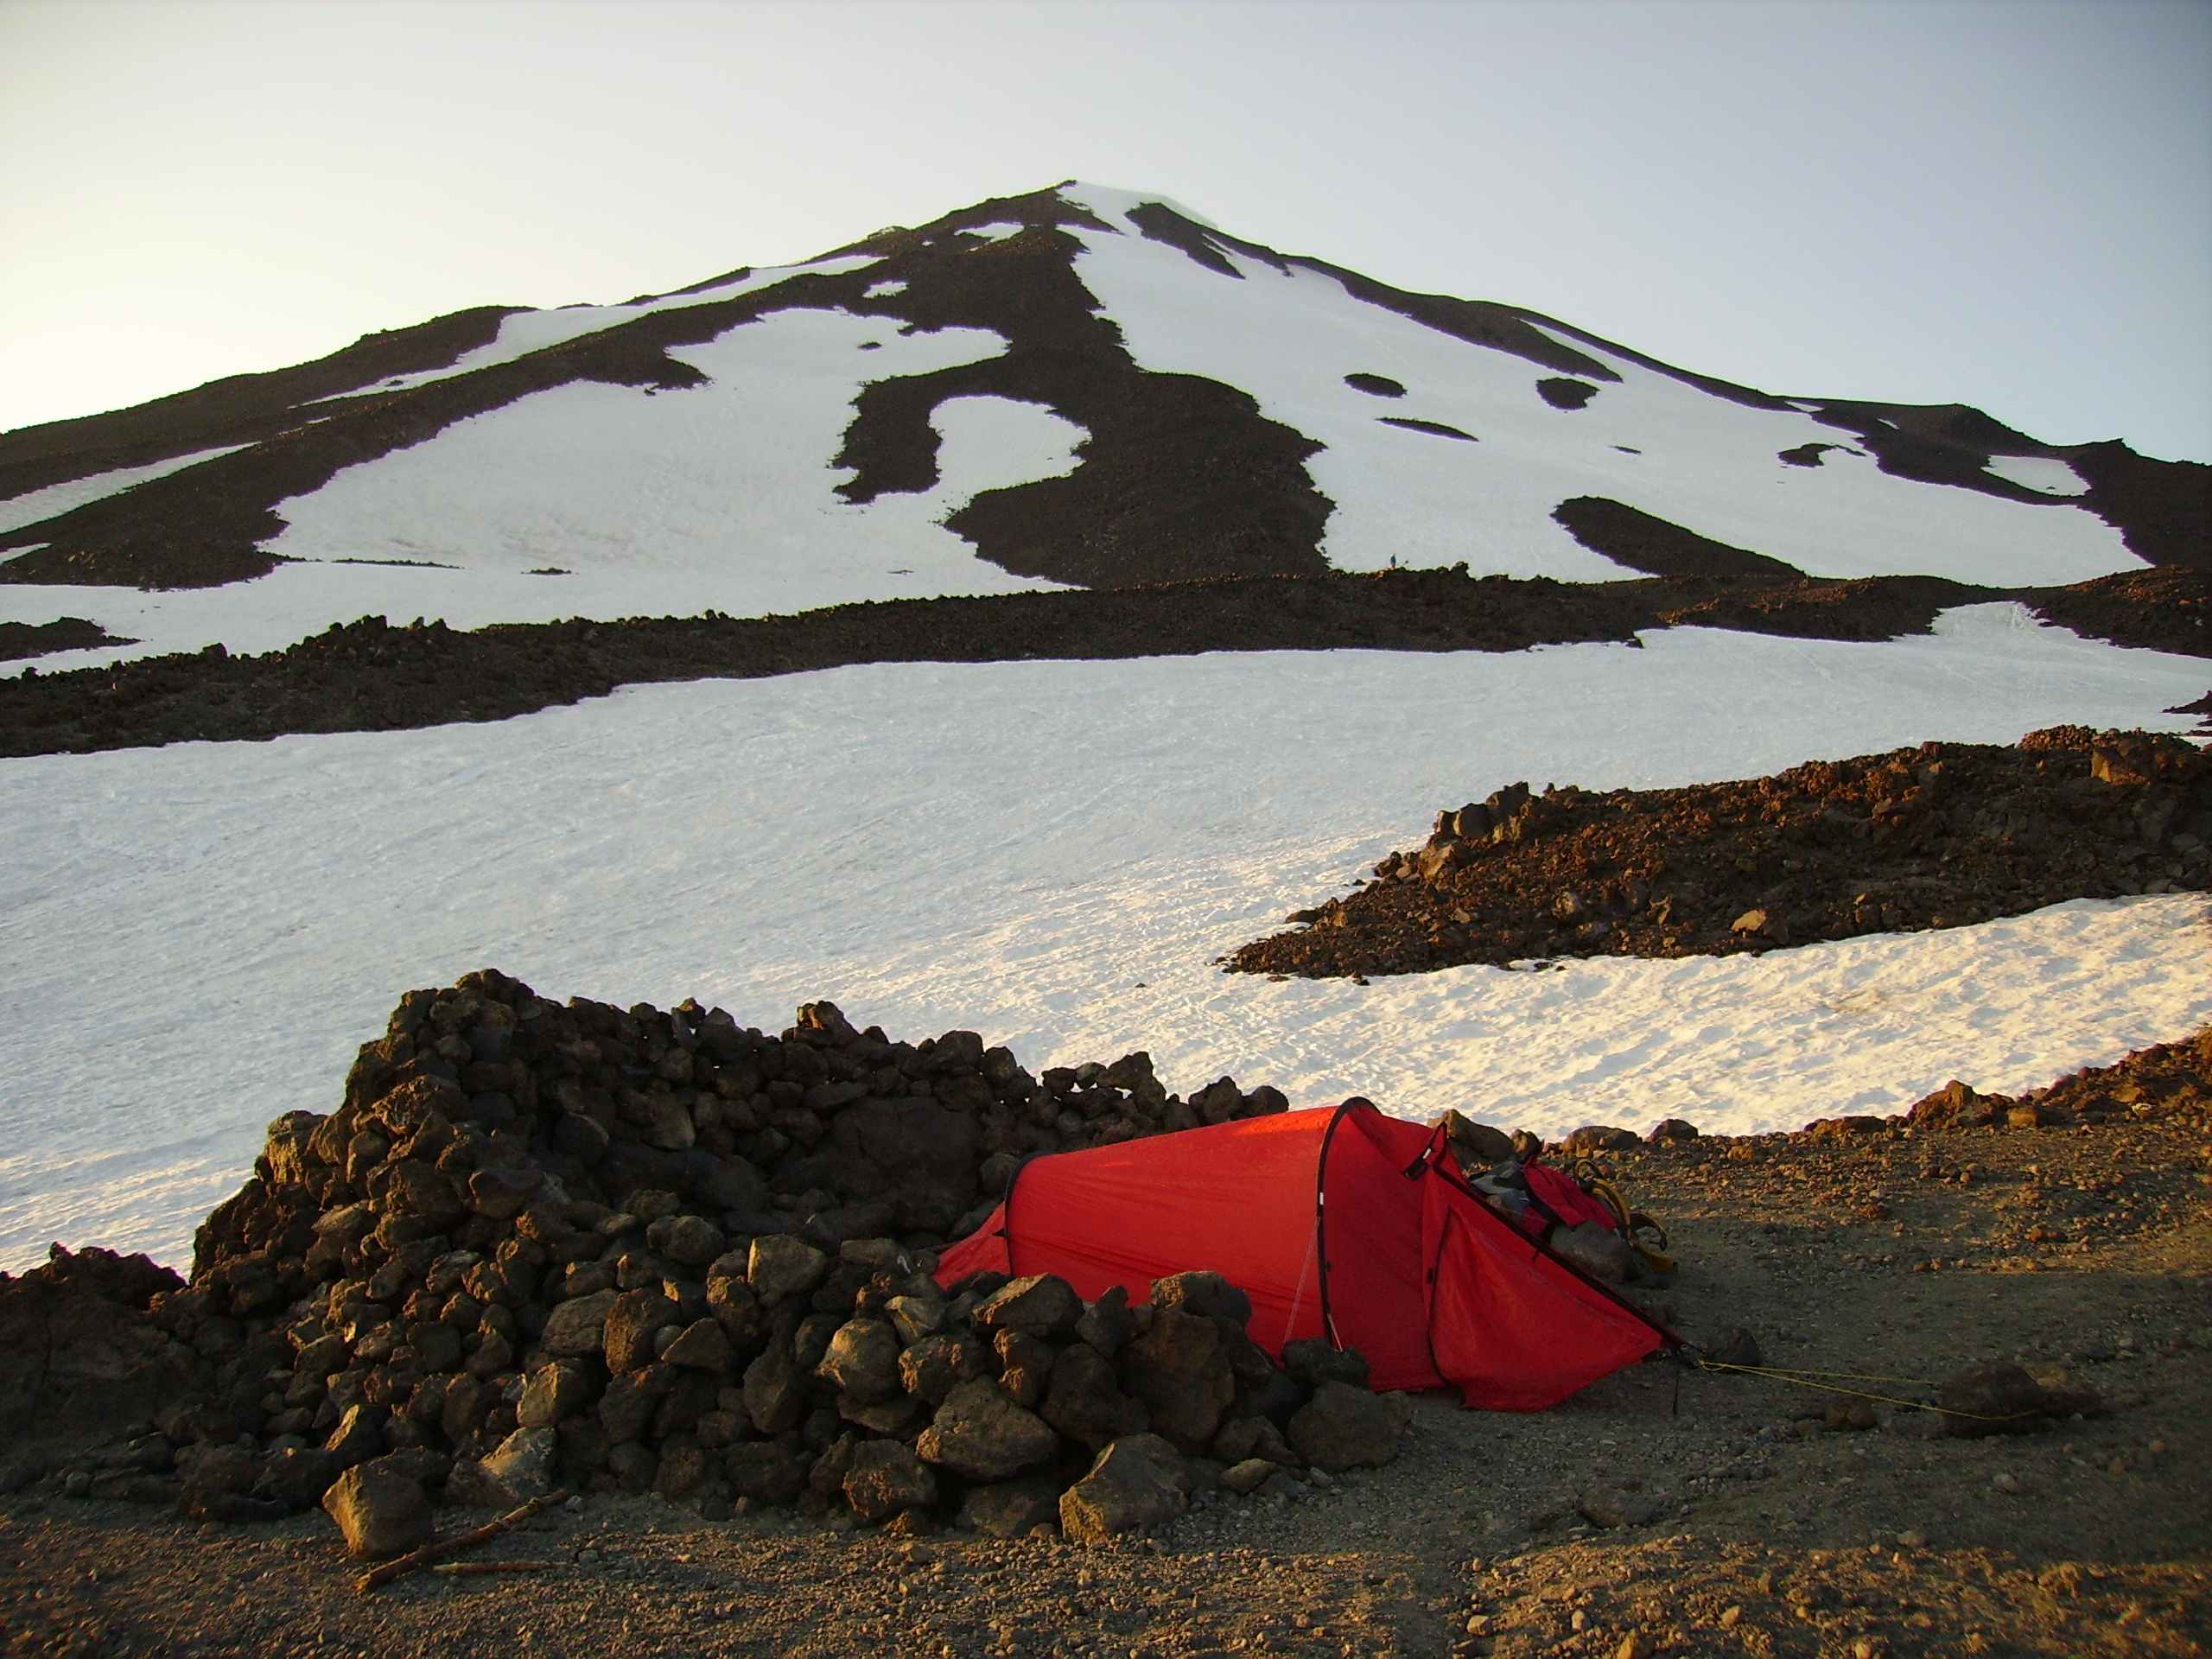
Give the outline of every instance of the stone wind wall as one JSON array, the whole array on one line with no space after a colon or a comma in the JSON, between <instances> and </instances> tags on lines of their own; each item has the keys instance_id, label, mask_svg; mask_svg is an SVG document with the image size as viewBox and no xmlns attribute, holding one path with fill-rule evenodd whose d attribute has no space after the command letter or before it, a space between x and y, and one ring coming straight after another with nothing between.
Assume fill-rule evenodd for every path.
<instances>
[{"instance_id":1,"label":"stone wind wall","mask_svg":"<svg viewBox=\"0 0 2212 1659\"><path fill-rule=\"evenodd\" d=\"M970 1032L909 1044L854 1028L831 1004L810 1004L779 1037L743 1028L721 1010L552 1003L501 974L479 972L446 990L410 992L353 1066L339 1109L279 1118L250 1181L200 1230L190 1283L149 1295L148 1322L199 1375L86 1482L181 1501L189 1514L250 1520L321 1502L363 1554L403 1549L428 1530L428 1496L505 1503L551 1488L658 1492L712 1514L769 1503L919 1527L954 1514L986 1530L1103 1536L1179 1513L1194 1491L1319 1479L1393 1454L1400 1421L1392 1404L1367 1392L1359 1357L1296 1344L1281 1367L1248 1338L1243 1294L1211 1273L1161 1280L1141 1306L1115 1293L1088 1306L1059 1279L979 1275L947 1294L930 1276L933 1247L981 1221L1023 1157L1285 1109L1282 1095L1220 1080L1184 1101L1165 1090L1145 1055L1033 1076Z\"/></svg>"}]
</instances>

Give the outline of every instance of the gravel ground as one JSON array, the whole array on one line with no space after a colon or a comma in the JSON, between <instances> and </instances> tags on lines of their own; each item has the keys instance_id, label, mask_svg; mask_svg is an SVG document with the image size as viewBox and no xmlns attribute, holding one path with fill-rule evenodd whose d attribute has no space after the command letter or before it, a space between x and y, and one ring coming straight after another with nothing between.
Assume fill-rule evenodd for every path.
<instances>
[{"instance_id":1,"label":"gravel ground","mask_svg":"<svg viewBox=\"0 0 2212 1659\"><path fill-rule=\"evenodd\" d=\"M144 1507L63 1497L50 1483L0 1500L0 1624L8 1654L378 1655L507 1650L522 1655L1552 1655L2200 1654L2212 1639L2212 1509L2202 1472L2212 1447L2212 1235L2204 1205L2212 1134L2201 1092L2098 1126L1703 1140L1611 1156L1633 1199L1668 1222L1684 1268L1673 1288L1645 1294L1694 1338L1747 1325L1771 1364L1902 1378L1847 1384L1904 1400L1974 1360L2016 1358L2039 1377L2094 1388L2109 1410L1990 1440L1931 1437L1931 1414L1730 1374L1649 1364L1615 1376L1549 1414L1470 1414L1439 1395L1417 1400L1398 1462L1280 1498L1214 1496L1158 1537L1111 1548L836 1529L772 1510L713 1524L651 1499L575 1502L461 1558L545 1562L523 1574L416 1575L365 1595L322 1516L245 1529L194 1524ZM1863 1405L1874 1427L1829 1428L1821 1412Z\"/></svg>"}]
</instances>

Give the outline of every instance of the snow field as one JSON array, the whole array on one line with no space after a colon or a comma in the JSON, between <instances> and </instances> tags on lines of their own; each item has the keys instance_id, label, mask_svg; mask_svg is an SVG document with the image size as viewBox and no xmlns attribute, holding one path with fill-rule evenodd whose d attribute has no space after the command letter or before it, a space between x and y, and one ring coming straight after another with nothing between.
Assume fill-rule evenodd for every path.
<instances>
[{"instance_id":1,"label":"snow field","mask_svg":"<svg viewBox=\"0 0 2212 1659\"><path fill-rule=\"evenodd\" d=\"M850 601L1053 588L982 561L940 520L982 491L1069 473L1086 431L1039 404L983 396L950 399L935 410L940 480L931 491L854 505L833 493L849 473L831 467L863 375L908 375L997 354L1003 337L973 328L902 335L880 318L796 309L774 314L676 355L714 377L710 385L655 393L589 382L555 388L452 426L434 439L340 473L324 488L281 505L289 526L266 547L292 561L260 580L213 589L151 592L111 588L0 586L0 620L82 615L137 645L50 655L35 662L41 673L222 643L232 652L269 652L363 614L442 620L456 628L575 617L787 613Z\"/></svg>"},{"instance_id":2,"label":"snow field","mask_svg":"<svg viewBox=\"0 0 2212 1659\"><path fill-rule=\"evenodd\" d=\"M765 268L710 288L621 305L580 305L519 311L502 319L495 340L463 355L448 366L395 377L323 402L335 402L344 397L407 390L508 361L658 312L728 301L766 290L802 274L837 275L868 268L881 262L874 255L849 255L821 259L804 265Z\"/></svg>"},{"instance_id":3,"label":"snow field","mask_svg":"<svg viewBox=\"0 0 2212 1659\"><path fill-rule=\"evenodd\" d=\"M1560 501L1585 493L1615 499L1707 537L1779 558L1819 577L1923 573L1996 584L2064 583L2144 565L2109 525L2085 512L2023 504L1884 474L1872 457L1831 450L1816 468L1783 464L1778 453L1808 442L1840 443L1849 435L1799 412L1740 405L1552 330L1553 337L1618 371L1579 411L1551 409L1535 389L1551 372L1507 353L1465 343L1350 295L1333 276L1226 254L1244 280L1224 277L1128 226L1126 232L1073 231L1085 248L1076 268L1144 368L1204 375L1251 391L1263 412L1327 446L1306 464L1316 486L1336 504L1322 550L1341 569L1466 562L1476 573L1596 582L1632 574L1580 544L1549 517ZM1344 385L1344 375L1361 371L1389 376L1408 388L1403 398L1377 398ZM1382 425L1386 415L1453 425L1479 440L1473 444ZM1138 198L1104 197L1122 217ZM1100 193L1065 192L1088 205Z\"/></svg>"},{"instance_id":4,"label":"snow field","mask_svg":"<svg viewBox=\"0 0 2212 1659\"><path fill-rule=\"evenodd\" d=\"M655 686L497 724L0 762L0 1267L29 1265L54 1238L183 1255L193 1224L245 1177L270 1118L336 1103L347 1063L403 991L497 965L547 994L669 1005L690 994L769 1029L817 996L906 1039L969 1027L1035 1069L1149 1049L1167 1086L1185 1094L1224 1072L1316 1104L1356 1090L1416 1117L1449 1105L1543 1131L1683 1115L1708 1130L1775 1128L1844 1110L1891 1111L1956 1075L1986 1088L2023 1089L2212 1019L2201 898L2078 904L1954 932L1869 938L1726 960L1593 961L1535 974L1476 968L1357 986L1222 975L1211 962L1420 838L1433 811L1516 779L1658 786L1942 738L2001 741L2056 721L2182 728L2158 710L2202 691L2201 662L2101 645L1987 605L1951 613L1935 636L1866 645L1691 630L1512 654L1229 653L1128 662L880 665L758 681Z\"/></svg>"}]
</instances>

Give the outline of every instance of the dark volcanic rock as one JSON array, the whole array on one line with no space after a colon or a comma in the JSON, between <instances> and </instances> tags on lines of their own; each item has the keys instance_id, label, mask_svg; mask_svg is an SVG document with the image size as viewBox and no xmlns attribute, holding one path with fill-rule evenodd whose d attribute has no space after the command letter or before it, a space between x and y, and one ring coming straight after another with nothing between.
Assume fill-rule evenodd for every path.
<instances>
[{"instance_id":1,"label":"dark volcanic rock","mask_svg":"<svg viewBox=\"0 0 2212 1659\"><path fill-rule=\"evenodd\" d=\"M2046 1389L2017 1364L2008 1362L1991 1362L1974 1366L1945 1380L1936 1393L1935 1402L1942 1413L1944 1432L1952 1437L1968 1438L2034 1432L2050 1418L2101 1410L2101 1402L2092 1391Z\"/></svg>"},{"instance_id":2,"label":"dark volcanic rock","mask_svg":"<svg viewBox=\"0 0 2212 1659\"><path fill-rule=\"evenodd\" d=\"M1312 1400L1291 1418L1288 1432L1289 1445L1308 1463L1333 1473L1357 1467L1380 1466L1395 1458L1405 1422L1403 1401L1337 1382L1325 1380L1316 1388Z\"/></svg>"},{"instance_id":3,"label":"dark volcanic rock","mask_svg":"<svg viewBox=\"0 0 2212 1659\"><path fill-rule=\"evenodd\" d=\"M1157 1312L1150 1328L1123 1350L1122 1370L1129 1392L1143 1402L1150 1414L1153 1430L1185 1452L1202 1453L1217 1430L1236 1392L1230 1348L1218 1322L1172 1307Z\"/></svg>"},{"instance_id":4,"label":"dark volcanic rock","mask_svg":"<svg viewBox=\"0 0 2212 1659\"><path fill-rule=\"evenodd\" d=\"M1967 925L2075 898L2212 889L2212 756L2173 736L2059 728L2031 734L2013 747L1946 743L1799 766L1768 778L1660 791L1502 790L1481 807L1448 810L1424 847L1392 854L1376 867L1376 881L1308 913L1309 925L1242 947L1226 963L1244 971L1320 976L1400 972L1570 956L1723 954L1885 931Z\"/></svg>"},{"instance_id":5,"label":"dark volcanic rock","mask_svg":"<svg viewBox=\"0 0 2212 1659\"><path fill-rule=\"evenodd\" d=\"M1701 574L1593 584L1468 576L1464 569L1186 580L1146 587L864 603L781 618L706 617L499 626L467 632L363 618L265 656L194 653L0 681L0 754L86 752L194 739L261 739L289 733L394 729L499 718L608 694L620 685L718 677L747 678L858 663L1127 658L1224 650L1516 651L1536 644L1631 639L1638 629L1694 625L1799 637L1872 640L1925 631L1941 607L2001 594L1927 576L1838 580L1711 572L1769 569L1656 518L1599 550L1635 569L1659 563ZM2207 655L2212 572L2177 566L2019 594L2064 626L2117 642ZM575 1137L599 1138L605 1128L581 1113L570 1121Z\"/></svg>"},{"instance_id":6,"label":"dark volcanic rock","mask_svg":"<svg viewBox=\"0 0 2212 1659\"><path fill-rule=\"evenodd\" d=\"M1631 569L1658 576L1760 575L1789 577L1803 575L1794 566L1757 552L1732 547L1618 502L1599 497L1573 497L1554 510L1553 517L1586 547Z\"/></svg>"},{"instance_id":7,"label":"dark volcanic rock","mask_svg":"<svg viewBox=\"0 0 2212 1659\"><path fill-rule=\"evenodd\" d=\"M188 1389L199 1370L194 1354L148 1315L155 1298L183 1289L183 1281L142 1255L123 1256L94 1247L73 1253L56 1244L45 1264L13 1277L0 1273L0 1440L34 1428L47 1432L99 1427L146 1416Z\"/></svg>"}]
</instances>

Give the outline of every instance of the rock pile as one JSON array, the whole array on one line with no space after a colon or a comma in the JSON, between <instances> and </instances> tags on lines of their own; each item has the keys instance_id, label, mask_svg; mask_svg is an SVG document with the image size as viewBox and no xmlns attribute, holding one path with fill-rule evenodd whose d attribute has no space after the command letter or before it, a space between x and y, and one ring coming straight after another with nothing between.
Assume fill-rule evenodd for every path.
<instances>
[{"instance_id":1,"label":"rock pile","mask_svg":"<svg viewBox=\"0 0 2212 1659\"><path fill-rule=\"evenodd\" d=\"M1517 784L1438 815L1426 843L1381 860L1370 885L1287 918L1300 928L1245 945L1224 960L1233 969L1313 976L1405 972L1567 956L1725 954L1868 933L1969 924L2070 899L2212 889L2212 756L2171 734L2061 727L2031 734L2014 747L1945 743L1794 768L1771 777L1672 790L1596 791Z\"/></svg>"},{"instance_id":2,"label":"rock pile","mask_svg":"<svg viewBox=\"0 0 2212 1659\"><path fill-rule=\"evenodd\" d=\"M553 1488L658 1493L714 1515L773 1503L917 1529L949 1516L999 1535L1049 1526L1099 1539L1179 1514L1196 1490L1253 1491L1387 1459L1400 1425L1355 1355L1294 1343L1281 1368L1247 1335L1244 1294L1212 1273L1160 1280L1143 1306L1115 1291L1087 1306L1063 1280L979 1275L947 1290L931 1277L932 1245L979 1220L1024 1155L1284 1109L1281 1095L1222 1080L1183 1101L1160 1086L1145 1056L1031 1076L969 1032L910 1046L855 1029L831 1004L810 1004L779 1038L742 1028L721 1011L554 1004L489 971L403 999L385 1037L360 1051L337 1111L279 1118L251 1180L200 1229L190 1283L125 1287L145 1315L122 1321L156 1342L140 1369L194 1374L106 1465L74 1477L123 1496L175 1497L205 1517L258 1519L321 1502L363 1554L409 1548L429 1525L426 1489L466 1502L511 1503Z\"/></svg>"}]
</instances>

